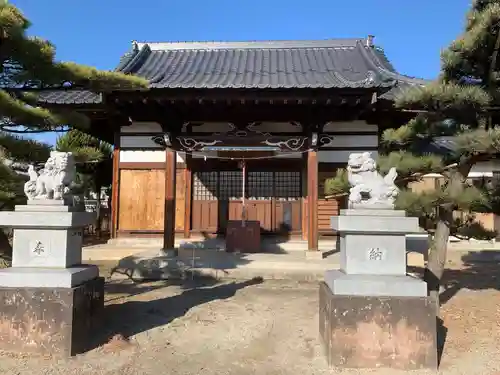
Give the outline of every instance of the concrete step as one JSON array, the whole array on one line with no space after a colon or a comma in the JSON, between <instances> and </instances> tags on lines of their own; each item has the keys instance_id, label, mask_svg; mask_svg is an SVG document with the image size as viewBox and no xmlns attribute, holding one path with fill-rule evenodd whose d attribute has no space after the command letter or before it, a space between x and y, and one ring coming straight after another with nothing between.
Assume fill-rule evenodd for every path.
<instances>
[{"instance_id":1,"label":"concrete step","mask_svg":"<svg viewBox=\"0 0 500 375\"><path fill-rule=\"evenodd\" d=\"M278 239L263 239L261 242L261 252L272 253L303 252L307 250L308 246L307 241L299 240L285 240L281 241ZM117 248L130 248L153 249L161 249L163 245L163 241L159 239L123 238L116 238L108 241L106 249ZM216 250L225 250L225 241L221 238L210 239L196 238L191 239L176 239L175 244L177 248L193 248ZM319 249L323 251L333 251L336 247L336 241L330 240L323 240L319 242ZM97 248L96 245L91 248Z\"/></svg>"},{"instance_id":2,"label":"concrete step","mask_svg":"<svg viewBox=\"0 0 500 375\"><path fill-rule=\"evenodd\" d=\"M154 251L158 253L161 247L147 247L131 246L127 247L123 246L112 246L105 244L107 245L96 245L83 248L82 253L82 260L87 261L114 260L119 260L126 257L131 256L147 251ZM295 254L306 259L322 259L331 255L331 254L335 254L336 250L321 250L317 252L309 252L303 249L301 250L295 249L297 250L283 250L279 252L271 253L273 252L267 254L275 254L279 255L288 254ZM219 250L199 248L194 247L196 253L203 251L217 251L224 252L224 250ZM192 252L193 248L189 247L178 247L179 250L184 250ZM263 252L261 254L265 254L267 253Z\"/></svg>"},{"instance_id":3,"label":"concrete step","mask_svg":"<svg viewBox=\"0 0 500 375\"><path fill-rule=\"evenodd\" d=\"M339 268L338 256L325 259L306 259L305 254L298 253L294 254L233 254L215 250L202 250L180 249L177 258L161 256L157 250L149 250L121 259L117 264L113 278L131 278L135 280L148 279L190 278L194 275L222 279L247 279L258 277L265 279L308 281L308 282L322 280L326 270Z\"/></svg>"}]
</instances>

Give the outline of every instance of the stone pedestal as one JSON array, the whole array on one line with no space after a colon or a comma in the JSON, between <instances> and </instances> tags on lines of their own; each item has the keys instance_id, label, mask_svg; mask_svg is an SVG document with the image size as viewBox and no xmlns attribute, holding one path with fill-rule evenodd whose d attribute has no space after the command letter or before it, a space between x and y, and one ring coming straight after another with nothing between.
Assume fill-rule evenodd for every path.
<instances>
[{"instance_id":1,"label":"stone pedestal","mask_svg":"<svg viewBox=\"0 0 500 375\"><path fill-rule=\"evenodd\" d=\"M98 313L104 307L104 283L95 265L81 265L83 228L95 221L95 214L82 211L57 200L28 201L27 206L16 206L15 211L9 212L0 212L0 225L14 228L13 256L12 267L0 270L0 295L3 302L0 308L0 349L72 355L84 349L87 335L95 324Z\"/></svg>"},{"instance_id":2,"label":"stone pedestal","mask_svg":"<svg viewBox=\"0 0 500 375\"><path fill-rule=\"evenodd\" d=\"M100 318L104 305L104 278L96 277L72 288L36 287L7 288L0 285L0 350L44 354L60 356L72 356L91 349L92 335L99 330Z\"/></svg>"},{"instance_id":3,"label":"stone pedestal","mask_svg":"<svg viewBox=\"0 0 500 375\"><path fill-rule=\"evenodd\" d=\"M331 218L331 227L339 233L340 251L340 270L327 271L325 281L335 294L344 295L398 296L427 296L427 286L425 282L407 275L406 270L406 234L419 232L418 219L406 216L404 211L390 210L349 209L340 211L340 215Z\"/></svg>"},{"instance_id":4,"label":"stone pedestal","mask_svg":"<svg viewBox=\"0 0 500 375\"><path fill-rule=\"evenodd\" d=\"M346 367L388 367L406 369L412 369L424 367L437 368L436 319L435 308L427 294L427 286L425 281L406 275L406 234L419 233L418 218L406 217L404 211L367 209L341 210L340 216L331 217L331 226L340 235L340 270L327 271L320 292L320 331L329 362L333 366Z\"/></svg>"},{"instance_id":5,"label":"stone pedestal","mask_svg":"<svg viewBox=\"0 0 500 375\"><path fill-rule=\"evenodd\" d=\"M328 362L330 366L349 368L375 368L384 367L408 370L423 368L430 368L435 369L437 365L437 344L436 313L434 304L426 297L383 297L334 294L325 282L320 284L319 330Z\"/></svg>"}]
</instances>

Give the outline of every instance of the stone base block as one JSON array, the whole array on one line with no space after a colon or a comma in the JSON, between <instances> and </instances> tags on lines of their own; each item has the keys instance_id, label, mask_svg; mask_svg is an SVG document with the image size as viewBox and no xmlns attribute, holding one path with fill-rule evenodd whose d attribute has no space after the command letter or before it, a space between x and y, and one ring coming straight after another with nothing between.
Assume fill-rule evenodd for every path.
<instances>
[{"instance_id":1,"label":"stone base block","mask_svg":"<svg viewBox=\"0 0 500 375\"><path fill-rule=\"evenodd\" d=\"M365 207L361 208L355 209L344 209L340 210L339 214L349 216L374 216L378 217L382 216L399 217L406 217L406 211L402 210L386 209L368 209Z\"/></svg>"},{"instance_id":2,"label":"stone base block","mask_svg":"<svg viewBox=\"0 0 500 375\"><path fill-rule=\"evenodd\" d=\"M95 222L96 216L95 212L70 212L47 211L43 212L37 211L19 209L18 207L16 211L0 211L0 222L4 226L8 226L17 229L29 229L27 228L42 229L82 228Z\"/></svg>"},{"instance_id":3,"label":"stone base block","mask_svg":"<svg viewBox=\"0 0 500 375\"><path fill-rule=\"evenodd\" d=\"M12 267L46 267L63 268L81 264L83 233L83 228L63 229L26 229L20 228L14 230L13 248L14 248L12 263Z\"/></svg>"},{"instance_id":4,"label":"stone base block","mask_svg":"<svg viewBox=\"0 0 500 375\"><path fill-rule=\"evenodd\" d=\"M340 270L330 270L325 273L325 282L331 290L333 294L338 295L373 296L381 297L386 296L391 297L395 296L402 297L427 297L427 284L423 281L417 278L411 276L357 275L346 274Z\"/></svg>"},{"instance_id":5,"label":"stone base block","mask_svg":"<svg viewBox=\"0 0 500 375\"><path fill-rule=\"evenodd\" d=\"M325 283L320 283L319 329L329 365L333 367L354 368L376 368L383 367L410 370L422 368L436 369L438 364L437 335L437 327L435 306L429 297L370 297L335 295Z\"/></svg>"},{"instance_id":6,"label":"stone base block","mask_svg":"<svg viewBox=\"0 0 500 375\"><path fill-rule=\"evenodd\" d=\"M42 288L73 288L87 281L95 278L99 276L99 270L97 266L93 265L81 265L76 267L59 269L55 268L13 267L0 270L0 287L19 288L31 288L35 287Z\"/></svg>"},{"instance_id":7,"label":"stone base block","mask_svg":"<svg viewBox=\"0 0 500 375\"><path fill-rule=\"evenodd\" d=\"M331 228L340 233L344 234L401 234L405 235L411 233L416 233L420 232L418 218L401 216L399 211L380 211L380 215L376 215L378 211L367 212L364 210L359 211L364 215L357 214L357 210L349 210L342 215L331 217Z\"/></svg>"},{"instance_id":8,"label":"stone base block","mask_svg":"<svg viewBox=\"0 0 500 375\"><path fill-rule=\"evenodd\" d=\"M70 356L78 354L90 349L92 341L91 336L97 332L104 305L104 278L98 277L73 288L12 288L0 287L0 349L11 352L17 352L47 354L59 356Z\"/></svg>"},{"instance_id":9,"label":"stone base block","mask_svg":"<svg viewBox=\"0 0 500 375\"><path fill-rule=\"evenodd\" d=\"M405 250L406 242L406 236L403 234L381 235L367 234L360 234L356 235L350 234L345 235L341 233L339 241L340 247L340 268L348 274L381 275L390 275L401 276L406 274L406 254Z\"/></svg>"}]
</instances>

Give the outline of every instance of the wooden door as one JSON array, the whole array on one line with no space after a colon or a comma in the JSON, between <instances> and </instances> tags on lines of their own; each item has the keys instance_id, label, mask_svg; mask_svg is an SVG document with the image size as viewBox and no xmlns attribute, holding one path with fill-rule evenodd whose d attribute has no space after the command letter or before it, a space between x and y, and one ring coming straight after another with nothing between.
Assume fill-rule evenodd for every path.
<instances>
[{"instance_id":1,"label":"wooden door","mask_svg":"<svg viewBox=\"0 0 500 375\"><path fill-rule=\"evenodd\" d=\"M122 169L120 172L120 184L118 216L118 230L126 232L145 232L159 232L163 231L164 223L164 209L165 183L164 170L126 170Z\"/></svg>"},{"instance_id":2,"label":"wooden door","mask_svg":"<svg viewBox=\"0 0 500 375\"><path fill-rule=\"evenodd\" d=\"M213 233L217 232L218 226L218 186L219 184L217 171L209 171L207 172L199 171L193 173L192 190L192 204L191 225L192 231L199 232L205 232Z\"/></svg>"}]
</instances>

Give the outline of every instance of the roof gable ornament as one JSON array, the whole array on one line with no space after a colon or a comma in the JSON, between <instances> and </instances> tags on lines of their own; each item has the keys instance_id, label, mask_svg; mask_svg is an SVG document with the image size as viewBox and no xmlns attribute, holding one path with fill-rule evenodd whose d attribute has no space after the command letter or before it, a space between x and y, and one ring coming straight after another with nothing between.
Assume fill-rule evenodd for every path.
<instances>
[{"instance_id":1,"label":"roof gable ornament","mask_svg":"<svg viewBox=\"0 0 500 375\"><path fill-rule=\"evenodd\" d=\"M373 41L375 37L374 35L368 35L366 39L366 46L369 47L373 47Z\"/></svg>"},{"instance_id":2,"label":"roof gable ornament","mask_svg":"<svg viewBox=\"0 0 500 375\"><path fill-rule=\"evenodd\" d=\"M133 40L132 41L132 49L134 52L138 52L139 50L139 46L137 41Z\"/></svg>"}]
</instances>

